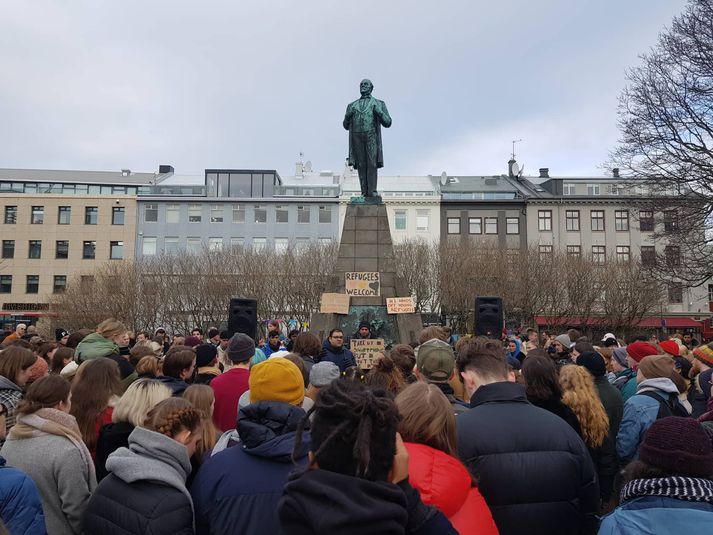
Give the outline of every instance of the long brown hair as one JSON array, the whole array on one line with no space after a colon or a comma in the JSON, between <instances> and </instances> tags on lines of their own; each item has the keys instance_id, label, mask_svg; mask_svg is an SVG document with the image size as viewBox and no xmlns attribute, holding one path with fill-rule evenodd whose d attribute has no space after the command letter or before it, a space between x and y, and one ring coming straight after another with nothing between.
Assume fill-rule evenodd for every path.
<instances>
[{"instance_id":1,"label":"long brown hair","mask_svg":"<svg viewBox=\"0 0 713 535\"><path fill-rule=\"evenodd\" d=\"M202 439L196 449L196 456L200 463L203 458L204 454L212 450L218 440L220 433L214 424L212 419L213 413L213 405L215 398L213 389L209 385L196 384L188 387L183 393L183 397L191 403L193 407L201 412L202 420Z\"/></svg>"},{"instance_id":2,"label":"long brown hair","mask_svg":"<svg viewBox=\"0 0 713 535\"><path fill-rule=\"evenodd\" d=\"M97 420L108 405L111 397L121 395L121 385L118 364L113 360L103 357L86 361L79 366L71 388L72 397L70 413L76 418L83 440L90 450L95 449L97 440L96 426Z\"/></svg>"},{"instance_id":3,"label":"long brown hair","mask_svg":"<svg viewBox=\"0 0 713 535\"><path fill-rule=\"evenodd\" d=\"M61 402L67 402L70 391L70 383L65 379L57 375L49 375L41 378L31 384L27 391L23 400L17 408L17 414L31 414L43 408L52 408Z\"/></svg>"},{"instance_id":4,"label":"long brown hair","mask_svg":"<svg viewBox=\"0 0 713 535\"><path fill-rule=\"evenodd\" d=\"M404 441L427 445L457 458L457 441L455 416L450 403L441 390L434 385L422 382L418 382L410 385L397 395L395 401L402 419L398 429Z\"/></svg>"},{"instance_id":5,"label":"long brown hair","mask_svg":"<svg viewBox=\"0 0 713 535\"><path fill-rule=\"evenodd\" d=\"M59 375L61 371L65 365L64 360L66 359L70 361L73 360L74 356L75 350L71 348L63 346L59 346L56 350L53 355L51 365L51 374Z\"/></svg>"},{"instance_id":6,"label":"long brown hair","mask_svg":"<svg viewBox=\"0 0 713 535\"><path fill-rule=\"evenodd\" d=\"M609 422L608 417L596 390L591 374L583 366L567 365L562 367L559 378L563 391L562 402L573 410L578 419L581 428L583 441L591 448L597 448L602 445L609 432Z\"/></svg>"},{"instance_id":7,"label":"long brown hair","mask_svg":"<svg viewBox=\"0 0 713 535\"><path fill-rule=\"evenodd\" d=\"M5 377L14 383L17 381L17 376L20 372L28 369L36 362L37 358L30 350L17 346L11 346L0 352L0 375Z\"/></svg>"}]
</instances>

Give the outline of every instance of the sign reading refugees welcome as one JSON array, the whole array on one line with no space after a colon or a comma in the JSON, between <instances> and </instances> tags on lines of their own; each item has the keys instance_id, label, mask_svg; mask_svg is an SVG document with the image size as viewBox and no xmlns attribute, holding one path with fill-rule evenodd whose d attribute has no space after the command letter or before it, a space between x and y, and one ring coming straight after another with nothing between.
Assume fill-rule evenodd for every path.
<instances>
[{"instance_id":1,"label":"sign reading refugees welcome","mask_svg":"<svg viewBox=\"0 0 713 535\"><path fill-rule=\"evenodd\" d=\"M382 357L385 346L384 339L351 339L350 344L350 348L355 357L358 367L363 370L370 369L372 368L376 360Z\"/></svg>"},{"instance_id":2,"label":"sign reading refugees welcome","mask_svg":"<svg viewBox=\"0 0 713 535\"><path fill-rule=\"evenodd\" d=\"M415 302L413 297L400 297L398 298L386 298L387 308L387 313L390 314L415 313Z\"/></svg>"},{"instance_id":3,"label":"sign reading refugees welcome","mask_svg":"<svg viewBox=\"0 0 713 535\"><path fill-rule=\"evenodd\" d=\"M345 284L346 294L353 296L380 296L380 276L379 272L347 272L345 275Z\"/></svg>"}]
</instances>

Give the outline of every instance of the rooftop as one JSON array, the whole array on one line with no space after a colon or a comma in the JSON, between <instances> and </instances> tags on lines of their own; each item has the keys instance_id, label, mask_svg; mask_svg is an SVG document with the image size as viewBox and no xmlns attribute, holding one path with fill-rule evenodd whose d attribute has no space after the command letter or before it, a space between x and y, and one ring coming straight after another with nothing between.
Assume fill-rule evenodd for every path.
<instances>
[{"instance_id":1,"label":"rooftop","mask_svg":"<svg viewBox=\"0 0 713 535\"><path fill-rule=\"evenodd\" d=\"M143 185L160 183L165 176L158 173L136 173L129 170L107 171L65 170L31 169L16 169L0 168L0 180L9 181L58 183L99 184L124 185Z\"/></svg>"}]
</instances>

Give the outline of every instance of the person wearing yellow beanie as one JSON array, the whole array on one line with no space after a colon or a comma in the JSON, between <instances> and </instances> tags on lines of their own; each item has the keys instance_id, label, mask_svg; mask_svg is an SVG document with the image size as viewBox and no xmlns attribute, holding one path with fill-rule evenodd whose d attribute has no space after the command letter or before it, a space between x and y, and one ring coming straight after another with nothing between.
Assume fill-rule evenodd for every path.
<instances>
[{"instance_id":1,"label":"person wearing yellow beanie","mask_svg":"<svg viewBox=\"0 0 713 535\"><path fill-rule=\"evenodd\" d=\"M297 366L288 359L269 359L252 367L249 380L250 403L256 403L262 401L274 401L287 403L296 406L300 406L304 398L304 380L302 374Z\"/></svg>"}]
</instances>

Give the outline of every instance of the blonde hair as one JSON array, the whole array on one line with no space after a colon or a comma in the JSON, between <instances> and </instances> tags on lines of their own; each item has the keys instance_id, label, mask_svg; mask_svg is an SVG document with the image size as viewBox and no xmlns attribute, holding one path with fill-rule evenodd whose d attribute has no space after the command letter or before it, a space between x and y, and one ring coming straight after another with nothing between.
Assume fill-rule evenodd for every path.
<instances>
[{"instance_id":1,"label":"blonde hair","mask_svg":"<svg viewBox=\"0 0 713 535\"><path fill-rule=\"evenodd\" d=\"M128 332L127 327L115 318L108 318L100 323L96 328L96 332L100 334L105 338L110 339Z\"/></svg>"},{"instance_id":2,"label":"blonde hair","mask_svg":"<svg viewBox=\"0 0 713 535\"><path fill-rule=\"evenodd\" d=\"M399 431L404 441L427 445L457 458L456 422L453 408L443 392L435 385L422 382L417 382L408 386L396 396L395 402L402 418L399 427Z\"/></svg>"},{"instance_id":3,"label":"blonde hair","mask_svg":"<svg viewBox=\"0 0 713 535\"><path fill-rule=\"evenodd\" d=\"M146 379L139 379L130 384L113 409L112 419L112 423L127 422L136 427L143 425L149 411L160 402L171 397L171 391L163 384L157 381Z\"/></svg>"},{"instance_id":4,"label":"blonde hair","mask_svg":"<svg viewBox=\"0 0 713 535\"><path fill-rule=\"evenodd\" d=\"M194 408L201 412L203 425L201 429L202 435L202 440L197 446L196 452L198 461L202 460L205 453L211 451L215 445L219 437L220 433L214 424L212 419L213 413L212 409L215 398L213 389L209 385L196 384L188 387L184 392L182 397L190 402Z\"/></svg>"},{"instance_id":5,"label":"blonde hair","mask_svg":"<svg viewBox=\"0 0 713 535\"><path fill-rule=\"evenodd\" d=\"M565 365L560 371L559 381L563 391L562 401L576 414L582 431L582 437L586 445L591 448L597 448L602 445L609 432L609 419L596 390L592 376L584 367L575 365Z\"/></svg>"}]
</instances>

